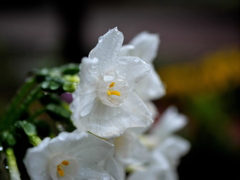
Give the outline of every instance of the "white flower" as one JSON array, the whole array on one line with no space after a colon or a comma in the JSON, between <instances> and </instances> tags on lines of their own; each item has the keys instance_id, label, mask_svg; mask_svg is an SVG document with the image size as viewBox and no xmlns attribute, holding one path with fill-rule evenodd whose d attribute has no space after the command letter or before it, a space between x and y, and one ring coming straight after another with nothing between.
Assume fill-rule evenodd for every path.
<instances>
[{"instance_id":1,"label":"white flower","mask_svg":"<svg viewBox=\"0 0 240 180\"><path fill-rule=\"evenodd\" d=\"M190 143L186 140L178 136L174 135L171 136L165 139L162 143L157 146L154 150L156 153L163 154L167 159L172 167L176 167L179 163L180 156L181 157L183 156L189 151L190 147Z\"/></svg>"},{"instance_id":2,"label":"white flower","mask_svg":"<svg viewBox=\"0 0 240 180\"><path fill-rule=\"evenodd\" d=\"M131 128L130 128L122 135L116 138L115 137L114 144L115 146L114 155L118 161L125 165L142 163L149 159L148 154L147 148L140 142L138 135L131 131Z\"/></svg>"},{"instance_id":3,"label":"white flower","mask_svg":"<svg viewBox=\"0 0 240 180\"><path fill-rule=\"evenodd\" d=\"M159 179L168 180L174 180L178 179L176 168L179 163L179 159L189 151L190 147L190 143L186 140L173 134L178 130L179 130L185 126L187 122L187 118L183 115L178 113L176 107L170 106L163 114L158 121L153 127L150 131L149 135L142 136L141 139L144 144L150 147L151 151L152 159L148 163L142 170L134 172L130 177L129 180L137 180L137 179L141 180L140 177L145 177L149 176L148 180L149 179L155 180Z\"/></svg>"},{"instance_id":4,"label":"white flower","mask_svg":"<svg viewBox=\"0 0 240 180\"><path fill-rule=\"evenodd\" d=\"M106 34L99 38L99 41L95 48L91 51L88 58L82 58L80 77L81 80L76 90L73 94L73 101L70 107L72 111L72 119L75 126L84 131L89 131L98 136L106 138L111 138L119 136L129 127L144 127L152 123L152 119L151 114L146 106L134 91L135 86L137 82L148 74L151 67L138 57L124 56L118 56L123 42L123 34L115 28L107 32Z\"/></svg>"},{"instance_id":5,"label":"white flower","mask_svg":"<svg viewBox=\"0 0 240 180\"><path fill-rule=\"evenodd\" d=\"M148 163L145 164L137 167L138 166L133 167L133 168L135 171L130 174L128 178L128 180L171 180L178 180L176 171L172 168L165 156L159 153L152 152L151 157L151 158Z\"/></svg>"},{"instance_id":6,"label":"white flower","mask_svg":"<svg viewBox=\"0 0 240 180\"><path fill-rule=\"evenodd\" d=\"M113 177L95 164L107 158L112 154L113 150L113 145L90 134L77 130L71 133L65 132L61 133L56 137L52 139L46 138L36 147L30 148L27 152L24 161L24 163L27 169L28 173L32 180L85 180L90 179L101 180L113 180Z\"/></svg>"},{"instance_id":7,"label":"white flower","mask_svg":"<svg viewBox=\"0 0 240 180\"><path fill-rule=\"evenodd\" d=\"M153 66L153 61L155 58L157 54L159 43L159 38L157 34L153 34L146 32L142 32L136 36L130 41L129 45L123 46L121 50L121 55L127 55L134 56L138 57L143 60L148 64L151 65L151 70L148 76L147 76L140 81L137 86L136 91L139 96L145 101L155 100L165 95L165 89L161 81L159 76L155 70Z\"/></svg>"},{"instance_id":8,"label":"white flower","mask_svg":"<svg viewBox=\"0 0 240 180\"><path fill-rule=\"evenodd\" d=\"M177 107L171 106L169 107L168 107L158 120L151 130L151 134L158 138L159 141L161 141L167 137L173 134L184 127L187 123L187 118L185 115L178 113Z\"/></svg>"},{"instance_id":9,"label":"white flower","mask_svg":"<svg viewBox=\"0 0 240 180\"><path fill-rule=\"evenodd\" d=\"M177 165L178 163L179 158L184 155L189 151L190 147L190 143L186 140L176 135L174 135L175 132L181 129L185 126L187 122L187 118L185 115L178 113L177 108L173 106L171 106L167 108L158 121L153 127L151 130L149 137L147 137L147 140L152 141L152 144L153 148L157 149L157 151L161 151L168 159L172 165Z\"/></svg>"},{"instance_id":10,"label":"white flower","mask_svg":"<svg viewBox=\"0 0 240 180\"><path fill-rule=\"evenodd\" d=\"M113 155L107 158L107 159L102 161L97 164L110 174L117 180L124 180L125 178L125 167L116 160L113 156Z\"/></svg>"},{"instance_id":11,"label":"white flower","mask_svg":"<svg viewBox=\"0 0 240 180\"><path fill-rule=\"evenodd\" d=\"M126 130L123 135L120 136L115 138L116 139L108 140L113 143L114 143L115 148L114 149L114 153L112 157L107 159L103 162L103 166L104 166L106 171L107 171L111 174L118 174L116 173L110 173L115 171L115 169L119 169L118 175L119 176L115 179L122 180L125 178L125 170L128 165L137 164L141 164L148 161L149 157L148 155L149 155L147 148L141 143L138 137L138 135L131 131L131 127L130 129ZM119 168L114 168L112 167L116 166ZM112 164L109 166L107 165Z\"/></svg>"}]
</instances>

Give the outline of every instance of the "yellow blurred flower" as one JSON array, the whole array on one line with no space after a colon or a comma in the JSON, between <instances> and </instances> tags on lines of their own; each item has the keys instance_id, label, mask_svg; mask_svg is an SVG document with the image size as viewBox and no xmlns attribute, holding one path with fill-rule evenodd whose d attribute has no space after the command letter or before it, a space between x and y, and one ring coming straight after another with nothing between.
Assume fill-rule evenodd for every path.
<instances>
[{"instance_id":1,"label":"yellow blurred flower","mask_svg":"<svg viewBox=\"0 0 240 180\"><path fill-rule=\"evenodd\" d=\"M158 68L158 72L162 79L166 85L167 96L176 95L193 95L197 93L202 93L217 92L227 90L235 87L240 85L240 52L239 48L234 48L230 49L226 49L220 50L210 54L206 55L197 61L171 64Z\"/></svg>"}]
</instances>

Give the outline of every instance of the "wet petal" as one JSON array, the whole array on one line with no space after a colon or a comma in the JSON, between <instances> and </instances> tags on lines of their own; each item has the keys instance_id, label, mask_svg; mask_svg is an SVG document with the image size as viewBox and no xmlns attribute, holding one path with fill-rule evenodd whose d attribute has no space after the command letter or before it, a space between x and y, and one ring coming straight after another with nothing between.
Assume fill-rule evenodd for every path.
<instances>
[{"instance_id":1,"label":"wet petal","mask_svg":"<svg viewBox=\"0 0 240 180\"><path fill-rule=\"evenodd\" d=\"M39 145L39 146L32 148L28 149L26 155L24 159L24 163L26 167L28 173L32 180L51 180L51 178L50 174L48 170L48 161L51 156L51 152L47 148L50 141L50 138L45 138Z\"/></svg>"},{"instance_id":2,"label":"wet petal","mask_svg":"<svg viewBox=\"0 0 240 180\"><path fill-rule=\"evenodd\" d=\"M152 62L155 57L156 57L159 45L160 40L157 34L153 34L146 32L142 32L133 38L131 42L129 44L134 46L135 47L131 52L129 55L134 56L136 56L144 60L145 62L150 63Z\"/></svg>"},{"instance_id":3,"label":"wet petal","mask_svg":"<svg viewBox=\"0 0 240 180\"><path fill-rule=\"evenodd\" d=\"M156 149L156 151L159 151L165 155L169 161L172 166L175 166L179 164L179 162L180 158L188 152L190 148L190 143L186 140L178 136L171 136L163 141Z\"/></svg>"},{"instance_id":4,"label":"wet petal","mask_svg":"<svg viewBox=\"0 0 240 180\"><path fill-rule=\"evenodd\" d=\"M125 56L118 58L116 64L116 73L117 71L120 76L126 77L126 78L128 82L130 88L133 89L135 88L135 83L137 82L148 75L151 69L151 66L145 63L144 61L137 57Z\"/></svg>"},{"instance_id":5,"label":"wet petal","mask_svg":"<svg viewBox=\"0 0 240 180\"><path fill-rule=\"evenodd\" d=\"M160 98L165 95L165 88L159 76L154 69L154 68L152 65L150 73L137 84L136 93L145 101L155 100Z\"/></svg>"},{"instance_id":6,"label":"wet petal","mask_svg":"<svg viewBox=\"0 0 240 180\"><path fill-rule=\"evenodd\" d=\"M132 127L144 127L152 123L152 116L146 106L139 98L133 91L128 97L124 103L121 107L111 107L103 104L100 100L95 100L93 108L91 112L88 116L82 117L78 121L74 121L74 125L78 128L84 131L89 131L98 136L105 138L113 138L121 135L127 128Z\"/></svg>"},{"instance_id":7,"label":"wet petal","mask_svg":"<svg viewBox=\"0 0 240 180\"><path fill-rule=\"evenodd\" d=\"M160 118L157 123L153 128L151 132L156 135L162 139L179 130L185 126L187 122L187 120L186 116L177 112L177 108L173 106L170 106L163 114Z\"/></svg>"},{"instance_id":8,"label":"wet petal","mask_svg":"<svg viewBox=\"0 0 240 180\"><path fill-rule=\"evenodd\" d=\"M127 165L132 164L139 164L147 161L149 157L148 155L149 155L147 150L145 146L142 144L141 143L137 135L129 130L126 130L124 134L119 137L115 138L114 144L115 146L115 155L118 160L123 163Z\"/></svg>"},{"instance_id":9,"label":"wet petal","mask_svg":"<svg viewBox=\"0 0 240 180\"><path fill-rule=\"evenodd\" d=\"M77 178L76 176L75 180L115 180L110 174L98 166L96 165L90 165L84 164L79 168Z\"/></svg>"},{"instance_id":10,"label":"wet petal","mask_svg":"<svg viewBox=\"0 0 240 180\"><path fill-rule=\"evenodd\" d=\"M113 156L110 156L110 157L103 161L101 163L100 167L101 167L114 177L117 180L124 180L125 178L125 169L123 165L117 162Z\"/></svg>"},{"instance_id":11,"label":"wet petal","mask_svg":"<svg viewBox=\"0 0 240 180\"><path fill-rule=\"evenodd\" d=\"M107 33L100 37L98 43L94 49L93 48L89 55L89 58L97 58L99 61L99 71L103 73L109 70L114 65L116 61L116 57L117 57L123 42L124 36L123 38L123 34L116 28L110 29Z\"/></svg>"}]
</instances>

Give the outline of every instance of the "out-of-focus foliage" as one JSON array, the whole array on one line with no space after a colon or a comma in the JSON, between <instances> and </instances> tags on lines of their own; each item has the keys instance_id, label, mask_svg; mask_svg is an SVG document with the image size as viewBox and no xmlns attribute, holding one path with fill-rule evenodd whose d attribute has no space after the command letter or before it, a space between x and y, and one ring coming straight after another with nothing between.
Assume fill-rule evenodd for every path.
<instances>
[{"instance_id":1,"label":"out-of-focus foliage","mask_svg":"<svg viewBox=\"0 0 240 180\"><path fill-rule=\"evenodd\" d=\"M199 93L204 94L202 93L217 92L222 92L236 87L240 85L240 50L237 48L233 48L231 49L225 49L217 51L207 55L196 61L190 62L178 63L159 67L158 71L164 81L166 85L167 96L177 95L194 96Z\"/></svg>"},{"instance_id":2,"label":"out-of-focus foliage","mask_svg":"<svg viewBox=\"0 0 240 180\"><path fill-rule=\"evenodd\" d=\"M240 90L240 50L236 47L229 49L223 49L209 54L190 62L166 64L157 69L163 81L166 85L166 95L159 104L159 107L165 104L176 104L183 113L187 115L189 119L189 123L186 129L181 133L191 141L192 145L192 150L183 162L187 163L180 166L180 171L184 174L181 176L185 179L191 179L187 172L191 171L194 175L204 165L203 174L196 179L202 179L207 173L209 179L215 178L215 176L229 179L237 177L237 167L239 166L240 132L240 114L239 110ZM194 167L190 165L197 161ZM219 170L214 171L213 167ZM222 164L228 164L228 168L227 166ZM206 159L208 162L206 165Z\"/></svg>"}]
</instances>

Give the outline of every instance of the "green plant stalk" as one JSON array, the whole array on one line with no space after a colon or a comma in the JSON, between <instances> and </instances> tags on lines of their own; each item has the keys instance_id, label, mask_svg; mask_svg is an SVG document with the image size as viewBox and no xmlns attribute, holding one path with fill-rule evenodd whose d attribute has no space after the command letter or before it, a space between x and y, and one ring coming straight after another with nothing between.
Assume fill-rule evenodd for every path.
<instances>
[{"instance_id":1,"label":"green plant stalk","mask_svg":"<svg viewBox=\"0 0 240 180\"><path fill-rule=\"evenodd\" d=\"M28 136L30 142L33 146L37 146L38 145L42 142L40 138L36 135L30 135L32 136Z\"/></svg>"},{"instance_id":2,"label":"green plant stalk","mask_svg":"<svg viewBox=\"0 0 240 180\"><path fill-rule=\"evenodd\" d=\"M0 130L8 130L17 120L21 120L20 118L22 114L23 113L24 113L31 104L33 102L38 99L42 96L43 96L40 85L34 88L29 94L21 105L20 107L16 108L16 105L12 104L14 106L9 108L12 110L7 112L8 113L10 112L11 114L6 116L5 118L1 120L1 126ZM16 103L19 104L20 104L20 102ZM20 98L19 100L21 100Z\"/></svg>"},{"instance_id":3,"label":"green plant stalk","mask_svg":"<svg viewBox=\"0 0 240 180\"><path fill-rule=\"evenodd\" d=\"M24 102L21 105L18 111L16 111L14 119L19 119L19 118L22 114L23 112L27 110L27 109L31 104L31 103L40 98L43 96L43 91L42 93L41 89L40 85L39 85L35 87L29 94L26 98Z\"/></svg>"},{"instance_id":4,"label":"green plant stalk","mask_svg":"<svg viewBox=\"0 0 240 180\"><path fill-rule=\"evenodd\" d=\"M0 132L3 132L1 131L6 130L9 124L11 125L14 117L15 111L16 113L17 106L20 102L26 95L26 93L28 93L34 84L35 83L35 79L33 78L31 78L26 81L26 82L19 90L15 96L12 100L11 103L0 122Z\"/></svg>"},{"instance_id":5,"label":"green plant stalk","mask_svg":"<svg viewBox=\"0 0 240 180\"><path fill-rule=\"evenodd\" d=\"M16 161L16 160L13 149L12 148L8 148L6 151L8 165L10 174L10 179L13 180L21 180L20 175Z\"/></svg>"}]
</instances>

